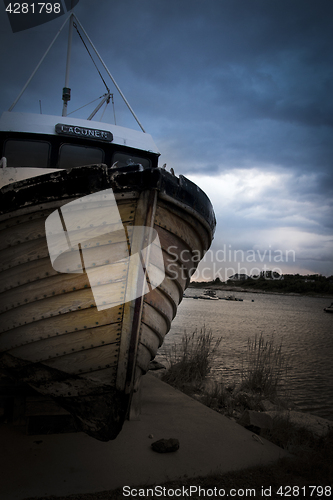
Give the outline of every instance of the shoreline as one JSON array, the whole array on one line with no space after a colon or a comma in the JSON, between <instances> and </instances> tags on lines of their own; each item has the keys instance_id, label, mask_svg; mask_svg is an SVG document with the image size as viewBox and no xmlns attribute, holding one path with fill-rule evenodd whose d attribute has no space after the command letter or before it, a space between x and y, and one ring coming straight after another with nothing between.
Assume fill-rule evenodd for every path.
<instances>
[{"instance_id":1,"label":"shoreline","mask_svg":"<svg viewBox=\"0 0 333 500\"><path fill-rule=\"evenodd\" d=\"M225 291L247 293L251 293L269 295L295 296L304 297L333 299L333 294L320 294L308 292L304 293L294 292L282 292L277 291L267 290L252 288L244 288L237 286L218 284L207 282L207 284L201 283L196 284L190 283L187 289L198 289L200 290L205 289L209 289Z\"/></svg>"}]
</instances>

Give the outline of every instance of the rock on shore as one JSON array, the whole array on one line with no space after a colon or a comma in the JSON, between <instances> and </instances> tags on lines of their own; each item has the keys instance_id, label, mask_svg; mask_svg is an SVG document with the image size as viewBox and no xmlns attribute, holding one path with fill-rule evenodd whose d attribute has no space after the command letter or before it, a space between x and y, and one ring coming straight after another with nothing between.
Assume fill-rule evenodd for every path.
<instances>
[{"instance_id":1,"label":"rock on shore","mask_svg":"<svg viewBox=\"0 0 333 500\"><path fill-rule=\"evenodd\" d=\"M276 417L280 417L290 421L294 425L301 428L305 428L312 432L315 436L320 437L325 436L333 427L333 421L329 420L307 413L299 412L292 410L286 410L282 411L270 411L264 412L273 418Z\"/></svg>"}]
</instances>

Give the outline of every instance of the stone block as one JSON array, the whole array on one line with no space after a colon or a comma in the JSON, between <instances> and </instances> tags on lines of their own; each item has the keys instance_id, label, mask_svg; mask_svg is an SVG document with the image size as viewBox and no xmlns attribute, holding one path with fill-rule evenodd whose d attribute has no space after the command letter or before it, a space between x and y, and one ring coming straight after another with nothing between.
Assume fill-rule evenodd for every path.
<instances>
[{"instance_id":1,"label":"stone block","mask_svg":"<svg viewBox=\"0 0 333 500\"><path fill-rule=\"evenodd\" d=\"M262 430L272 429L272 417L266 413L254 411L255 410L246 410L242 415L238 421L238 423L247 429L257 434L260 434Z\"/></svg>"}]
</instances>

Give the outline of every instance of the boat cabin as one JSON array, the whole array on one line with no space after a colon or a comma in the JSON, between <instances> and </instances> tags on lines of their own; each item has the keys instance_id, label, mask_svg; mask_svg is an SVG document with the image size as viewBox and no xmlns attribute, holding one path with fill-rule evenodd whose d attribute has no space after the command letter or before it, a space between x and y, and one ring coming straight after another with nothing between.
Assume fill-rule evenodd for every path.
<instances>
[{"instance_id":1,"label":"boat cabin","mask_svg":"<svg viewBox=\"0 0 333 500\"><path fill-rule=\"evenodd\" d=\"M116 164L117 168L122 168L135 164L140 164L144 169L157 167L159 154L156 146L151 136L146 133L114 125L82 119L35 114L4 112L0 119L0 156L3 169L1 187L11 182L43 174L55 169L69 169L73 167L103 163L109 166ZM7 176L5 170L10 169ZM12 169L15 169L14 179Z\"/></svg>"}]
</instances>

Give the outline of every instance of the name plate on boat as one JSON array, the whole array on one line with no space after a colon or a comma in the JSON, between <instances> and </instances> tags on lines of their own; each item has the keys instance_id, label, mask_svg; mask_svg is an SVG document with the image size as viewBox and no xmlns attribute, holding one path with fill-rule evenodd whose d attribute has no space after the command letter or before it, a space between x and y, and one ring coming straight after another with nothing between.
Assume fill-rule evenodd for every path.
<instances>
[{"instance_id":1,"label":"name plate on boat","mask_svg":"<svg viewBox=\"0 0 333 500\"><path fill-rule=\"evenodd\" d=\"M62 124L58 123L60 124L56 124L55 129L56 133L69 136L73 136L82 138L100 140L110 142L113 140L113 135L111 132L102 130L96 129L87 128L78 126Z\"/></svg>"}]
</instances>

